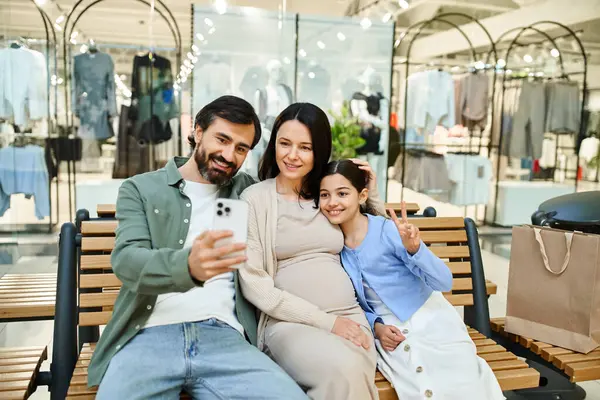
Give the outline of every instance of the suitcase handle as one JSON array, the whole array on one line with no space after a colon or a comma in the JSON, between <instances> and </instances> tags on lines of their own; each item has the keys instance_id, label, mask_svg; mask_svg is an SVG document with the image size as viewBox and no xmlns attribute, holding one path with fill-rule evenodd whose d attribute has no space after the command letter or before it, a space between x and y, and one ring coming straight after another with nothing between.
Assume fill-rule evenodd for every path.
<instances>
[{"instance_id":1,"label":"suitcase handle","mask_svg":"<svg viewBox=\"0 0 600 400\"><path fill-rule=\"evenodd\" d=\"M571 247L574 234L571 232L564 232L565 239L566 243L566 253L561 269L557 272L553 271L550 267L548 258L543 240L541 236L541 230L538 228L534 228L535 239L539 244L540 250L545 268L554 275L561 275L567 268L570 260L571 252Z\"/></svg>"}]
</instances>

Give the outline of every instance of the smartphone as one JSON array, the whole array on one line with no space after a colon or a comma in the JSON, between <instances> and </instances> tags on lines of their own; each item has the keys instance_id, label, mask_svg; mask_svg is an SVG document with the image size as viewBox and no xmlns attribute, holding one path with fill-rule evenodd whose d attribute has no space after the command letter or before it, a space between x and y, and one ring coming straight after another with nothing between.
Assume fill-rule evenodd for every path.
<instances>
[{"instance_id":1,"label":"smartphone","mask_svg":"<svg viewBox=\"0 0 600 400\"><path fill-rule=\"evenodd\" d=\"M233 232L233 236L220 240L215 243L215 247L219 247L235 243L247 243L248 215L248 206L246 202L242 200L226 199L217 199L213 212L213 230L228 230ZM242 256L246 253L243 251L232 253L224 257L233 257ZM232 266L231 268L239 268L243 266L243 263Z\"/></svg>"}]
</instances>

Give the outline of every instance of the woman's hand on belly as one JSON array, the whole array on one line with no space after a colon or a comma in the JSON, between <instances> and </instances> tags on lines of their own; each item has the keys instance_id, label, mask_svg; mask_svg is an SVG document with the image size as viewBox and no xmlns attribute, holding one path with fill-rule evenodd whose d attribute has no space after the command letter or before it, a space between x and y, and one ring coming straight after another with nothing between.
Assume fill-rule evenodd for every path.
<instances>
[{"instance_id":1,"label":"woman's hand on belly","mask_svg":"<svg viewBox=\"0 0 600 400\"><path fill-rule=\"evenodd\" d=\"M354 343L355 345L360 346L367 350L370 348L370 342L368 337L366 333L362 330L360 325L350 319L343 317L338 316L336 320L332 329L332 333L350 341Z\"/></svg>"}]
</instances>

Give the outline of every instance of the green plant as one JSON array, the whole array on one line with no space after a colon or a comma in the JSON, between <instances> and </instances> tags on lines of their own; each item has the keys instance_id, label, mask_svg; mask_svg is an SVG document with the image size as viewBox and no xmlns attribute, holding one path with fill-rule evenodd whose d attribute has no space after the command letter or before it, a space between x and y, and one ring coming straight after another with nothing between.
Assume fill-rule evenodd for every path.
<instances>
[{"instance_id":1,"label":"green plant","mask_svg":"<svg viewBox=\"0 0 600 400\"><path fill-rule=\"evenodd\" d=\"M356 157L356 149L364 145L366 141L360 135L361 128L357 118L351 116L350 114L348 102L344 102L339 113L335 113L330 110L329 112L333 119L333 123L331 127L332 133L332 160L336 160Z\"/></svg>"}]
</instances>

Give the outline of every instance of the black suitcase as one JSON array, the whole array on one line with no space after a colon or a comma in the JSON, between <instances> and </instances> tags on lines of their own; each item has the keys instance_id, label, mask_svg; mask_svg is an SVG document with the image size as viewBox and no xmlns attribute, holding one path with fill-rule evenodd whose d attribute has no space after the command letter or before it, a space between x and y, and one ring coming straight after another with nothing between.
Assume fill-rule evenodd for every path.
<instances>
[{"instance_id":1,"label":"black suitcase","mask_svg":"<svg viewBox=\"0 0 600 400\"><path fill-rule=\"evenodd\" d=\"M590 191L570 194L561 196L548 200L541 204L536 212L532 215L531 219L533 225L546 226L558 229L573 231L579 231L589 233L600 234L600 191Z\"/></svg>"}]
</instances>

